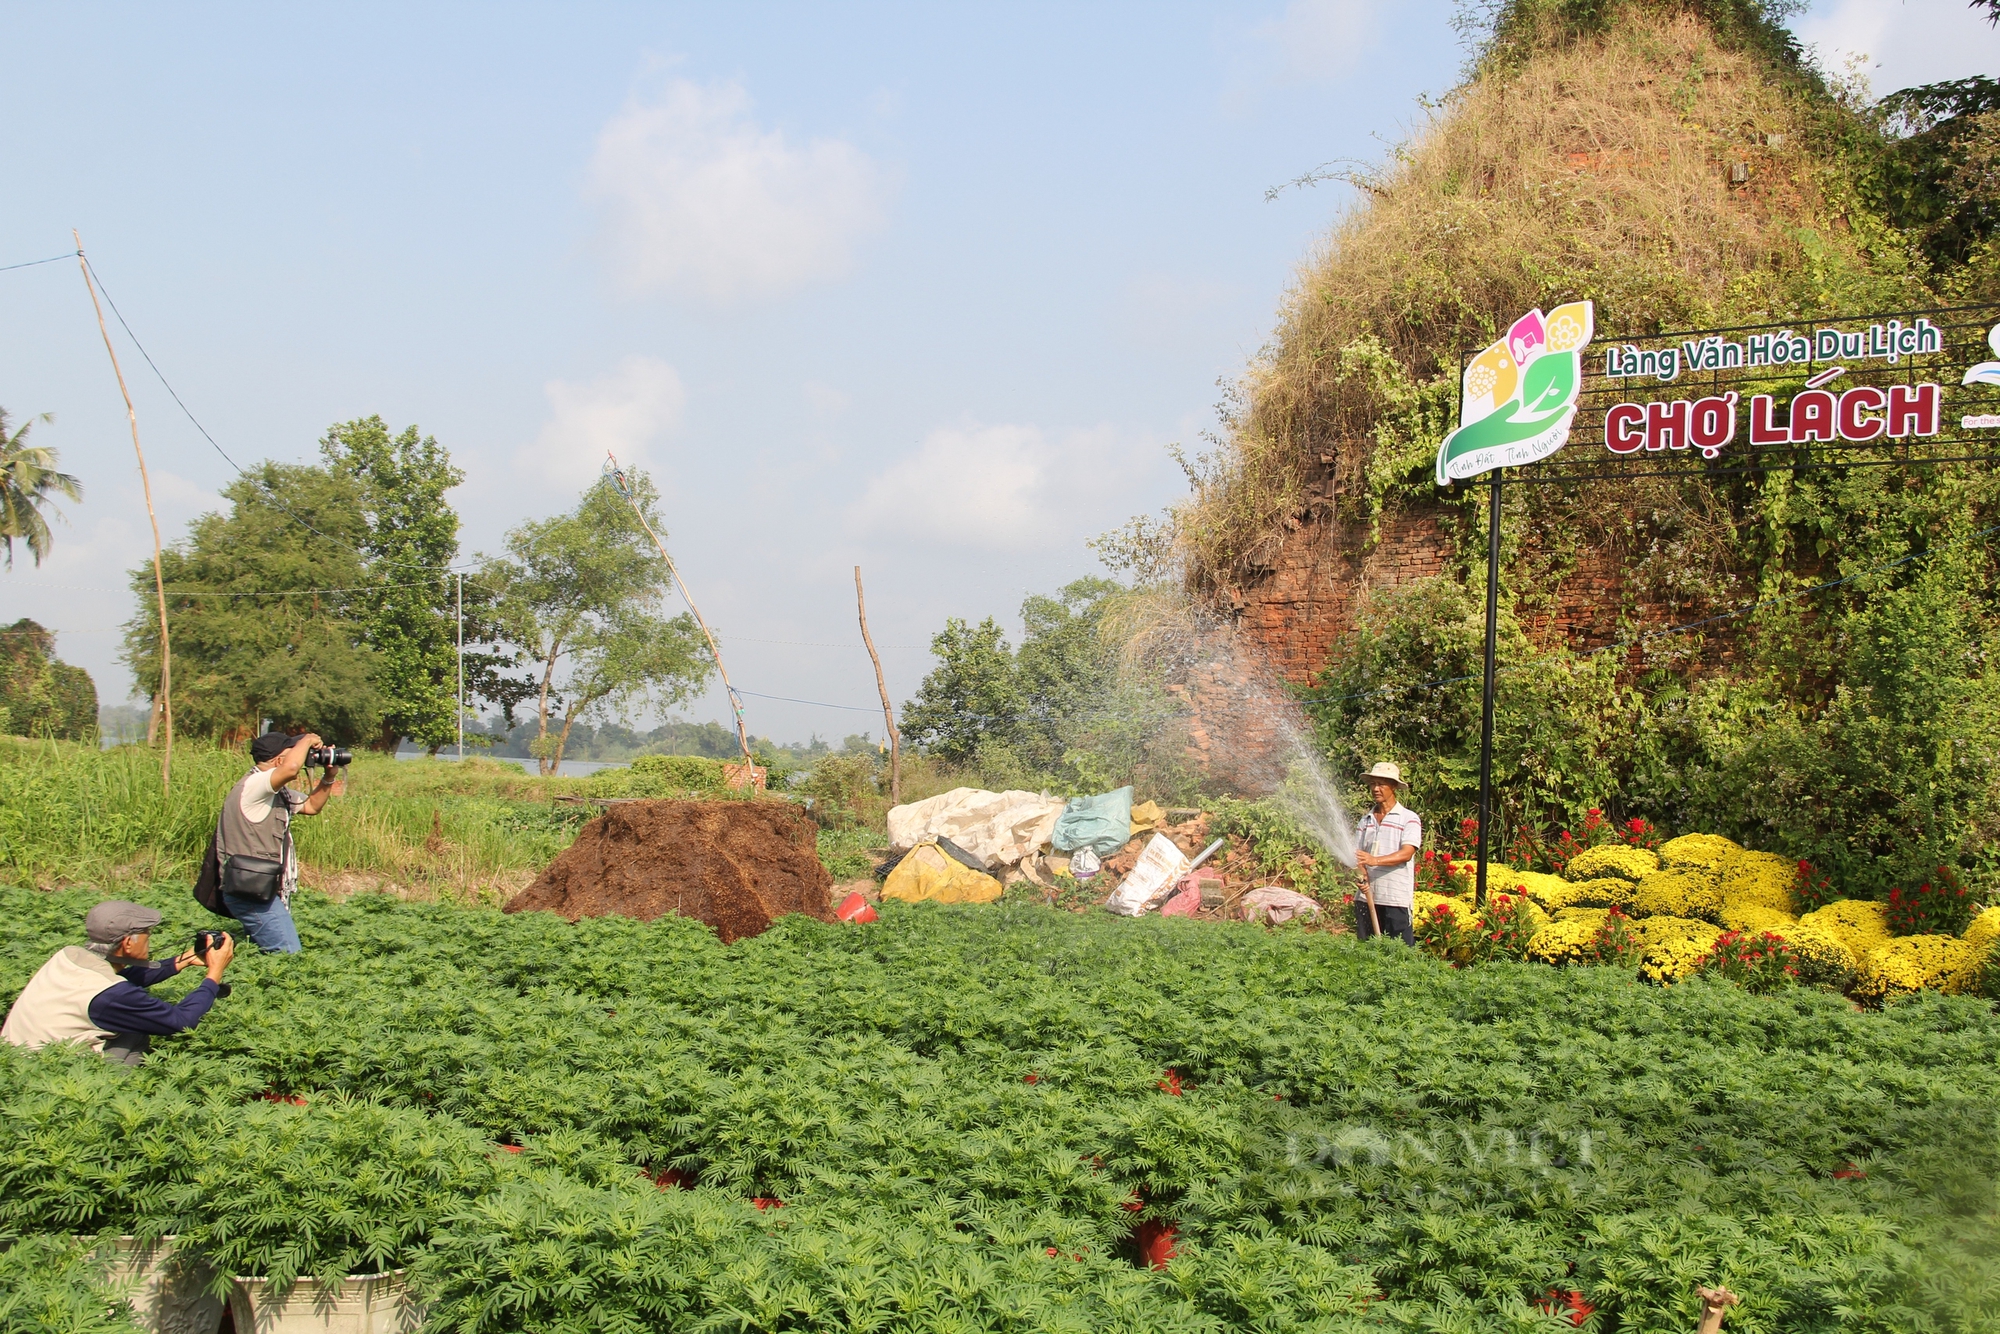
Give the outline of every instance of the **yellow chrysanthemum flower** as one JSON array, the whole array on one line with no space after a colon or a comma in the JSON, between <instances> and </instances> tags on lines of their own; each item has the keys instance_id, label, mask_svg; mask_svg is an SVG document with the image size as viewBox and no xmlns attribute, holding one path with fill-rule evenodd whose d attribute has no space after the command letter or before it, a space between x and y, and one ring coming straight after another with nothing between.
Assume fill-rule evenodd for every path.
<instances>
[{"instance_id":1,"label":"yellow chrysanthemum flower","mask_svg":"<svg viewBox=\"0 0 2000 1334\"><path fill-rule=\"evenodd\" d=\"M1946 990L1963 990L1969 977L1976 977L1977 951L1963 939L1942 935L1917 935L1893 939L1870 952L1862 961L1855 994L1870 999L1881 1000L1927 988Z\"/></svg>"},{"instance_id":2,"label":"yellow chrysanthemum flower","mask_svg":"<svg viewBox=\"0 0 2000 1334\"><path fill-rule=\"evenodd\" d=\"M1714 834L1692 833L1669 840L1657 850L1661 861L1665 867L1685 869L1701 869L1718 876L1723 864L1729 857L1744 850L1729 838Z\"/></svg>"},{"instance_id":3,"label":"yellow chrysanthemum flower","mask_svg":"<svg viewBox=\"0 0 2000 1334\"><path fill-rule=\"evenodd\" d=\"M1986 908L1973 918L1963 935L1964 940L1975 947L1983 956L2000 937L2000 905Z\"/></svg>"},{"instance_id":4,"label":"yellow chrysanthemum flower","mask_svg":"<svg viewBox=\"0 0 2000 1334\"><path fill-rule=\"evenodd\" d=\"M1800 960L1800 981L1844 988L1852 980L1860 959L1846 942L1832 932L1800 923L1778 931Z\"/></svg>"},{"instance_id":5,"label":"yellow chrysanthemum flower","mask_svg":"<svg viewBox=\"0 0 2000 1334\"><path fill-rule=\"evenodd\" d=\"M1689 923L1693 926L1706 927L1708 934L1689 932L1669 935L1655 943L1649 939L1641 959L1639 970L1643 979L1660 984L1676 982L1690 976L1713 949L1721 930L1707 923ZM1655 922L1672 919L1653 918L1648 921Z\"/></svg>"},{"instance_id":6,"label":"yellow chrysanthemum flower","mask_svg":"<svg viewBox=\"0 0 2000 1334\"><path fill-rule=\"evenodd\" d=\"M1587 850L1571 860L1564 868L1563 877L1573 882L1582 882L1603 877L1612 877L1637 883L1645 875L1659 869L1659 857L1649 850L1622 845L1613 844Z\"/></svg>"},{"instance_id":7,"label":"yellow chrysanthemum flower","mask_svg":"<svg viewBox=\"0 0 2000 1334\"><path fill-rule=\"evenodd\" d=\"M1724 861L1721 868L1721 889L1725 903L1732 906L1760 906L1788 912L1793 910L1793 889L1797 874L1797 862L1769 853L1740 851Z\"/></svg>"},{"instance_id":8,"label":"yellow chrysanthemum flower","mask_svg":"<svg viewBox=\"0 0 2000 1334\"><path fill-rule=\"evenodd\" d=\"M1535 934L1528 948L1528 957L1535 961L1559 966L1583 962L1586 951L1598 932L1603 916L1600 911L1597 921L1581 920L1558 920L1544 927Z\"/></svg>"},{"instance_id":9,"label":"yellow chrysanthemum flower","mask_svg":"<svg viewBox=\"0 0 2000 1334\"><path fill-rule=\"evenodd\" d=\"M1753 934L1769 931L1786 937L1799 926L1799 919L1791 913L1755 904L1731 905L1725 901L1720 918L1721 923L1726 929Z\"/></svg>"},{"instance_id":10,"label":"yellow chrysanthemum flower","mask_svg":"<svg viewBox=\"0 0 2000 1334\"><path fill-rule=\"evenodd\" d=\"M1593 931L1601 927L1608 918L1608 908L1575 906L1560 909L1554 915L1554 921L1559 923L1574 922L1584 922L1589 923Z\"/></svg>"},{"instance_id":11,"label":"yellow chrysanthemum flower","mask_svg":"<svg viewBox=\"0 0 2000 1334\"><path fill-rule=\"evenodd\" d=\"M1886 906L1878 902L1858 900L1838 900L1799 918L1801 925L1821 929L1835 936L1848 946L1858 963L1875 949L1888 943L1891 937L1886 921Z\"/></svg>"},{"instance_id":12,"label":"yellow chrysanthemum flower","mask_svg":"<svg viewBox=\"0 0 2000 1334\"><path fill-rule=\"evenodd\" d=\"M1490 894L1497 893L1524 894L1547 912L1567 904L1566 895L1571 886L1562 877L1531 871L1521 871L1489 865L1488 885Z\"/></svg>"},{"instance_id":13,"label":"yellow chrysanthemum flower","mask_svg":"<svg viewBox=\"0 0 2000 1334\"><path fill-rule=\"evenodd\" d=\"M1631 892L1630 910L1637 917L1665 916L1720 921L1724 902L1722 892L1708 876L1669 868L1651 873L1640 879Z\"/></svg>"}]
</instances>

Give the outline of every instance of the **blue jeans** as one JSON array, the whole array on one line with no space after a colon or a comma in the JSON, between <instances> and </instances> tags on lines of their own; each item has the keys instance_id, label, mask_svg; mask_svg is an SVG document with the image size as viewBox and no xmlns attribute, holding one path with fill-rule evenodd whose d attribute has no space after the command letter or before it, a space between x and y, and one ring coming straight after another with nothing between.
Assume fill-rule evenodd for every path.
<instances>
[{"instance_id":1,"label":"blue jeans","mask_svg":"<svg viewBox=\"0 0 2000 1334\"><path fill-rule=\"evenodd\" d=\"M298 953L303 950L288 907L282 897L276 896L263 904L231 895L223 894L223 902L231 914L239 920L249 938L265 952Z\"/></svg>"}]
</instances>

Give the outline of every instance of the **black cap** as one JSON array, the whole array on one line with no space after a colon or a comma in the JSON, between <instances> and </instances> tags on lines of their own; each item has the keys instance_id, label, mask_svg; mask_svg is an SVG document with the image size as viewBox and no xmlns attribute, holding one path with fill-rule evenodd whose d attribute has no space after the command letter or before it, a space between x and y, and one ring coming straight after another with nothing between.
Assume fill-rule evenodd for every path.
<instances>
[{"instance_id":1,"label":"black cap","mask_svg":"<svg viewBox=\"0 0 2000 1334\"><path fill-rule=\"evenodd\" d=\"M251 744L250 751L253 760L260 764L270 761L293 746L298 738L275 729L255 738Z\"/></svg>"}]
</instances>

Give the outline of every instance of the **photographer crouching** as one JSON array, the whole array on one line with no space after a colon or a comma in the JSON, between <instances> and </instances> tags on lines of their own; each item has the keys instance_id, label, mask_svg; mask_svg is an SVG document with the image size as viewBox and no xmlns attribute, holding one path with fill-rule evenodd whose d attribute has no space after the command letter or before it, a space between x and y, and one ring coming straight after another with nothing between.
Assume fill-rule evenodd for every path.
<instances>
[{"instance_id":1,"label":"photographer crouching","mask_svg":"<svg viewBox=\"0 0 2000 1334\"><path fill-rule=\"evenodd\" d=\"M85 1044L113 1062L136 1066L144 1059L152 1038L192 1029L228 989L221 978L233 956L233 941L226 932L197 932L196 947L160 964L150 962L150 931L161 922L161 913L139 904L115 900L97 904L86 914L85 929L88 945L61 948L35 974L7 1013L0 1039L31 1050L55 1043ZM195 964L205 965L207 978L176 1005L150 995L149 988Z\"/></svg>"},{"instance_id":2,"label":"photographer crouching","mask_svg":"<svg viewBox=\"0 0 2000 1334\"><path fill-rule=\"evenodd\" d=\"M214 875L215 907L240 921L251 940L267 952L299 953L302 947L287 903L297 886L299 865L289 825L295 815L315 816L345 785L335 774L352 759L349 750L326 745L317 734L290 735L274 730L255 738L250 749L255 767L231 789L223 803L216 828L212 866L203 867L203 881ZM322 776L308 794L290 786L309 765L323 768ZM196 898L209 902L198 885Z\"/></svg>"}]
</instances>

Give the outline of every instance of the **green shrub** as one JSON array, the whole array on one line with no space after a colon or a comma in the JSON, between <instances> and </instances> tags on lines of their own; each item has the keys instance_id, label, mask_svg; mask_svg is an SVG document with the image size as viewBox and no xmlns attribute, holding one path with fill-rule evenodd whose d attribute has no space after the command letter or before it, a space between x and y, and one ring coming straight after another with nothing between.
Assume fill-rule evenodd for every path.
<instances>
[{"instance_id":1,"label":"green shrub","mask_svg":"<svg viewBox=\"0 0 2000 1334\"><path fill-rule=\"evenodd\" d=\"M94 1240L58 1235L0 1236L0 1334L138 1334L129 1303L107 1279L108 1255Z\"/></svg>"}]
</instances>

